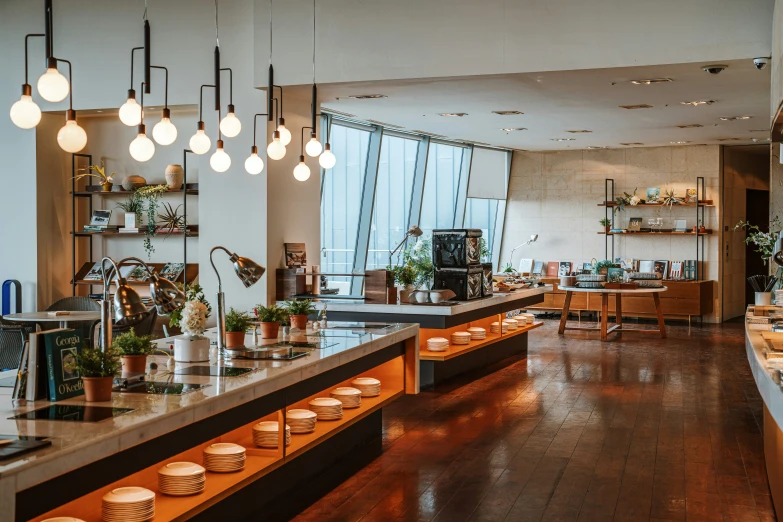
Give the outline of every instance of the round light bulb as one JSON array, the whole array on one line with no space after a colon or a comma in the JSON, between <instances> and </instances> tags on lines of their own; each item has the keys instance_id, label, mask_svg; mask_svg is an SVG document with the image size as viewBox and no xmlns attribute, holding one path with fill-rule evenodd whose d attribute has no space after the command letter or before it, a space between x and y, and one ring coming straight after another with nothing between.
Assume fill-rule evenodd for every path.
<instances>
[{"instance_id":1,"label":"round light bulb","mask_svg":"<svg viewBox=\"0 0 783 522\"><path fill-rule=\"evenodd\" d=\"M268 146L267 150L267 154L270 159L275 160L279 160L283 158L286 153L286 149L279 138L275 138Z\"/></svg>"},{"instance_id":2,"label":"round light bulb","mask_svg":"<svg viewBox=\"0 0 783 522\"><path fill-rule=\"evenodd\" d=\"M286 128L284 124L280 124L277 129L280 134L280 141L283 146L287 146L291 141L292 137L290 131Z\"/></svg>"},{"instance_id":3,"label":"round light bulb","mask_svg":"<svg viewBox=\"0 0 783 522\"><path fill-rule=\"evenodd\" d=\"M257 152L253 152L245 161L245 168L248 173L252 175L256 175L263 171L264 163L262 159L258 156Z\"/></svg>"},{"instance_id":4,"label":"round light bulb","mask_svg":"<svg viewBox=\"0 0 783 522\"><path fill-rule=\"evenodd\" d=\"M119 108L119 117L122 123L127 126L136 126L141 123L142 113L141 106L136 102L135 98L128 98L126 102Z\"/></svg>"},{"instance_id":5,"label":"round light bulb","mask_svg":"<svg viewBox=\"0 0 783 522\"><path fill-rule=\"evenodd\" d=\"M155 150L155 146L152 140L149 139L144 132L140 132L134 140L129 144L129 151L132 158L140 162L146 162L153 157Z\"/></svg>"},{"instance_id":6,"label":"round light bulb","mask_svg":"<svg viewBox=\"0 0 783 522\"><path fill-rule=\"evenodd\" d=\"M67 79L54 67L49 67L46 71L39 79L37 84L38 92L44 100L51 102L58 102L64 100L67 96L69 92L69 84Z\"/></svg>"},{"instance_id":7,"label":"round light bulb","mask_svg":"<svg viewBox=\"0 0 783 522\"><path fill-rule=\"evenodd\" d=\"M210 165L216 172L221 173L227 171L231 164L231 160L229 156L223 149L222 140L218 140L218 145L216 150L213 154L210 159Z\"/></svg>"},{"instance_id":8,"label":"round light bulb","mask_svg":"<svg viewBox=\"0 0 783 522\"><path fill-rule=\"evenodd\" d=\"M154 140L161 145L170 145L177 139L177 127L172 123L168 117L163 117L153 128L152 133Z\"/></svg>"},{"instance_id":9,"label":"round light bulb","mask_svg":"<svg viewBox=\"0 0 783 522\"><path fill-rule=\"evenodd\" d=\"M22 95L19 101L15 102L10 109L10 116L13 123L18 127L24 129L30 129L35 127L41 120L41 111L38 105L32 99L31 95Z\"/></svg>"},{"instance_id":10,"label":"round light bulb","mask_svg":"<svg viewBox=\"0 0 783 522\"><path fill-rule=\"evenodd\" d=\"M322 151L322 146L320 142L313 136L310 140L305 147L305 151L308 155L312 157L316 157L320 155Z\"/></svg>"},{"instance_id":11,"label":"round light bulb","mask_svg":"<svg viewBox=\"0 0 783 522\"><path fill-rule=\"evenodd\" d=\"M210 138L206 135L204 129L198 129L196 133L190 138L189 145L191 150L196 154L202 155L209 151L211 146L211 142Z\"/></svg>"},{"instance_id":12,"label":"round light bulb","mask_svg":"<svg viewBox=\"0 0 783 522\"><path fill-rule=\"evenodd\" d=\"M307 181L310 177L310 170L308 166L304 162L304 156L300 156L300 161L298 165L294 169L293 173L295 178L299 181Z\"/></svg>"},{"instance_id":13,"label":"round light bulb","mask_svg":"<svg viewBox=\"0 0 783 522\"><path fill-rule=\"evenodd\" d=\"M80 127L74 119L68 119L63 127L58 131L57 138L58 143L63 150L70 153L76 153L80 151L86 146L87 140L87 135L83 128Z\"/></svg>"},{"instance_id":14,"label":"round light bulb","mask_svg":"<svg viewBox=\"0 0 783 522\"><path fill-rule=\"evenodd\" d=\"M319 157L319 164L325 169L331 169L336 163L336 158L330 149L329 144L327 144L324 151Z\"/></svg>"},{"instance_id":15,"label":"round light bulb","mask_svg":"<svg viewBox=\"0 0 783 522\"><path fill-rule=\"evenodd\" d=\"M230 111L221 121L219 126L222 133L224 135L227 137L235 137L240 133L241 129L241 124L240 120L236 117L233 111Z\"/></svg>"}]
</instances>

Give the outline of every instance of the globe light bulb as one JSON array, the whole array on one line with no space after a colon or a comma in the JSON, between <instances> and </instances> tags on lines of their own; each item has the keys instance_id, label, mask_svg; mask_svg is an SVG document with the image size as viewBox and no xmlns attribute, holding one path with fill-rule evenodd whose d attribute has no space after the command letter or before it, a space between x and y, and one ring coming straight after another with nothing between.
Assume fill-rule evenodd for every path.
<instances>
[{"instance_id":1,"label":"globe light bulb","mask_svg":"<svg viewBox=\"0 0 783 522\"><path fill-rule=\"evenodd\" d=\"M155 146L152 140L149 139L146 135L146 126L140 123L139 128L139 132L136 138L129 144L129 151L132 158L140 162L147 162L154 154L155 150Z\"/></svg>"},{"instance_id":2,"label":"globe light bulb","mask_svg":"<svg viewBox=\"0 0 783 522\"><path fill-rule=\"evenodd\" d=\"M223 149L223 141L218 139L216 151L213 154L210 159L210 165L216 172L220 173L225 172L229 168L231 164L231 160L229 156Z\"/></svg>"},{"instance_id":3,"label":"globe light bulb","mask_svg":"<svg viewBox=\"0 0 783 522\"><path fill-rule=\"evenodd\" d=\"M152 134L154 139L158 144L166 146L171 144L177 139L177 129L170 119L170 111L168 108L164 108L162 112L162 119L153 128Z\"/></svg>"},{"instance_id":4,"label":"globe light bulb","mask_svg":"<svg viewBox=\"0 0 783 522\"><path fill-rule=\"evenodd\" d=\"M325 169L331 169L336 163L336 158L330 149L330 144L326 143L324 148L324 152L319 156L319 164Z\"/></svg>"},{"instance_id":5,"label":"globe light bulb","mask_svg":"<svg viewBox=\"0 0 783 522\"><path fill-rule=\"evenodd\" d=\"M275 131L273 135L273 141L268 145L267 150L267 154L270 159L275 160L280 160L285 156L286 152L286 148L282 143L280 139L280 135L278 131Z\"/></svg>"},{"instance_id":6,"label":"globe light bulb","mask_svg":"<svg viewBox=\"0 0 783 522\"><path fill-rule=\"evenodd\" d=\"M189 145L191 150L196 154L202 155L209 151L211 144L210 138L205 133L203 120L198 123L198 128L195 134L190 138Z\"/></svg>"},{"instance_id":7,"label":"globe light bulb","mask_svg":"<svg viewBox=\"0 0 783 522\"><path fill-rule=\"evenodd\" d=\"M316 139L315 134L311 134L311 138L309 142L305 145L305 151L308 155L312 157L316 157L320 155L322 151L322 146L320 142Z\"/></svg>"},{"instance_id":8,"label":"globe light bulb","mask_svg":"<svg viewBox=\"0 0 783 522\"><path fill-rule=\"evenodd\" d=\"M227 137L235 137L241 132L241 123L234 113L234 106L230 104L228 106L228 113L221 121L219 127L221 132Z\"/></svg>"},{"instance_id":9,"label":"globe light bulb","mask_svg":"<svg viewBox=\"0 0 783 522\"><path fill-rule=\"evenodd\" d=\"M295 178L299 181L307 181L310 177L310 170L308 166L304 162L304 155L299 157L300 161L299 164L295 167L293 173Z\"/></svg>"},{"instance_id":10,"label":"globe light bulb","mask_svg":"<svg viewBox=\"0 0 783 522\"><path fill-rule=\"evenodd\" d=\"M42 74L37 83L37 88L39 93L44 100L51 102L58 102L64 100L67 96L70 89L68 80L57 70L55 60L53 64L50 60L49 66L44 74Z\"/></svg>"},{"instance_id":11,"label":"globe light bulb","mask_svg":"<svg viewBox=\"0 0 783 522\"><path fill-rule=\"evenodd\" d=\"M256 175L263 171L264 166L264 162L258 155L258 150L256 145L251 148L251 155L246 159L245 164L245 168L248 173L252 175Z\"/></svg>"},{"instance_id":12,"label":"globe light bulb","mask_svg":"<svg viewBox=\"0 0 783 522\"><path fill-rule=\"evenodd\" d=\"M10 116L13 123L18 127L24 129L30 129L35 127L41 120L41 111L39 107L33 100L31 96L31 89L30 85L26 84L23 86L21 99L13 104L10 110Z\"/></svg>"},{"instance_id":13,"label":"globe light bulb","mask_svg":"<svg viewBox=\"0 0 783 522\"><path fill-rule=\"evenodd\" d=\"M128 100L119 108L119 117L122 123L127 126L136 126L141 123L142 115L142 107L136 102L134 89L130 89L128 92Z\"/></svg>"},{"instance_id":14,"label":"globe light bulb","mask_svg":"<svg viewBox=\"0 0 783 522\"><path fill-rule=\"evenodd\" d=\"M280 134L280 140L283 146L287 146L291 141L292 137L290 132L285 126L285 122L284 118L279 118L279 124L277 130Z\"/></svg>"},{"instance_id":15,"label":"globe light bulb","mask_svg":"<svg viewBox=\"0 0 783 522\"><path fill-rule=\"evenodd\" d=\"M69 109L66 113L66 124L58 131L57 138L58 143L63 150L70 153L76 153L80 151L86 146L87 140L86 131L77 124L75 111Z\"/></svg>"}]
</instances>

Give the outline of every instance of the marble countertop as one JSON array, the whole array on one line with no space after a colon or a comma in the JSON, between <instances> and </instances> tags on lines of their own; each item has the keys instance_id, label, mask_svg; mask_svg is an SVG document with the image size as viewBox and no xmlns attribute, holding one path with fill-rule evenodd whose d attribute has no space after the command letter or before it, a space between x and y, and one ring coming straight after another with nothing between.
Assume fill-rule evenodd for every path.
<instances>
[{"instance_id":1,"label":"marble countertop","mask_svg":"<svg viewBox=\"0 0 783 522\"><path fill-rule=\"evenodd\" d=\"M54 403L39 401L12 409L10 397L11 388L0 388L0 435L49 437L53 441L51 446L8 461L0 461L0 497L23 490L67 472L192 423L281 389L407 339L418 335L418 324L379 325L373 329L373 323L342 323L331 321L328 329L310 333L319 336L326 347L312 350L309 355L291 361L229 360L224 366L255 368L254 372L238 377L205 377L186 375L173 376L166 367L165 358L161 358L158 372L147 379L166 382L200 383L211 385L183 395L114 394L111 406L135 410L101 422L81 422L8 419L15 415L51 405L85 404L83 396ZM177 364L175 369L210 363ZM110 403L89 403L106 407ZM206 336L216 337L213 329ZM245 344L252 344L249 334ZM270 339L265 344L278 342ZM160 340L165 345L170 340Z\"/></svg>"},{"instance_id":2,"label":"marble countertop","mask_svg":"<svg viewBox=\"0 0 783 522\"><path fill-rule=\"evenodd\" d=\"M553 290L551 284L539 287L515 290L514 292L504 293L497 293L490 297L457 303L452 305L443 305L385 304L367 304L357 301L328 300L327 296L320 300L314 302L314 306L319 310L323 308L325 303L327 307L327 317L328 311L361 313L366 312L389 314L402 314L440 316L452 316L504 303L512 302L528 297L544 294Z\"/></svg>"},{"instance_id":3,"label":"marble countertop","mask_svg":"<svg viewBox=\"0 0 783 522\"><path fill-rule=\"evenodd\" d=\"M767 408L779 427L783 428L783 388L781 388L781 379L780 370L783 370L783 359L776 359L780 362L773 362L765 357L766 343L761 334L766 330L749 329L746 322L746 351L750 367L760 394Z\"/></svg>"}]
</instances>

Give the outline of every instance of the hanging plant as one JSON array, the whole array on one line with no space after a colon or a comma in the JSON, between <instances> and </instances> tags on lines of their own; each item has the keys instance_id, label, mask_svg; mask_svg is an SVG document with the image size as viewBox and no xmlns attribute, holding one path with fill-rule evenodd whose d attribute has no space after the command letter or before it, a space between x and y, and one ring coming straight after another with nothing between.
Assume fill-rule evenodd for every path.
<instances>
[{"instance_id":1,"label":"hanging plant","mask_svg":"<svg viewBox=\"0 0 783 522\"><path fill-rule=\"evenodd\" d=\"M156 219L159 199L161 194L168 190L167 185L147 185L137 189L135 193L140 199L147 201L146 214L147 212L147 226L145 230L144 248L147 253L148 259L151 259L151 255L155 250L151 242L156 233Z\"/></svg>"}]
</instances>

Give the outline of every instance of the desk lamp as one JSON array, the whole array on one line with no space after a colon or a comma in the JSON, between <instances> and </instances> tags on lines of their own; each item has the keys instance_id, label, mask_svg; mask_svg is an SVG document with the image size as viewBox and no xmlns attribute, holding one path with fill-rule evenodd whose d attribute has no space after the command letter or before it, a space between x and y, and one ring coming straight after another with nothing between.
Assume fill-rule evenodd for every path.
<instances>
[{"instance_id":1,"label":"desk lamp","mask_svg":"<svg viewBox=\"0 0 783 522\"><path fill-rule=\"evenodd\" d=\"M535 234L531 235L529 240L513 248L510 255L509 262L508 264L513 268L513 255L516 250L524 246L527 246L537 241L538 237L539 237L538 234Z\"/></svg>"},{"instance_id":2,"label":"desk lamp","mask_svg":"<svg viewBox=\"0 0 783 522\"><path fill-rule=\"evenodd\" d=\"M421 229L416 225L412 225L405 235L401 242L390 252L389 262L389 266L393 265L392 264L392 259L394 254L407 240L410 236L416 237L420 237L423 233Z\"/></svg>"}]
</instances>

